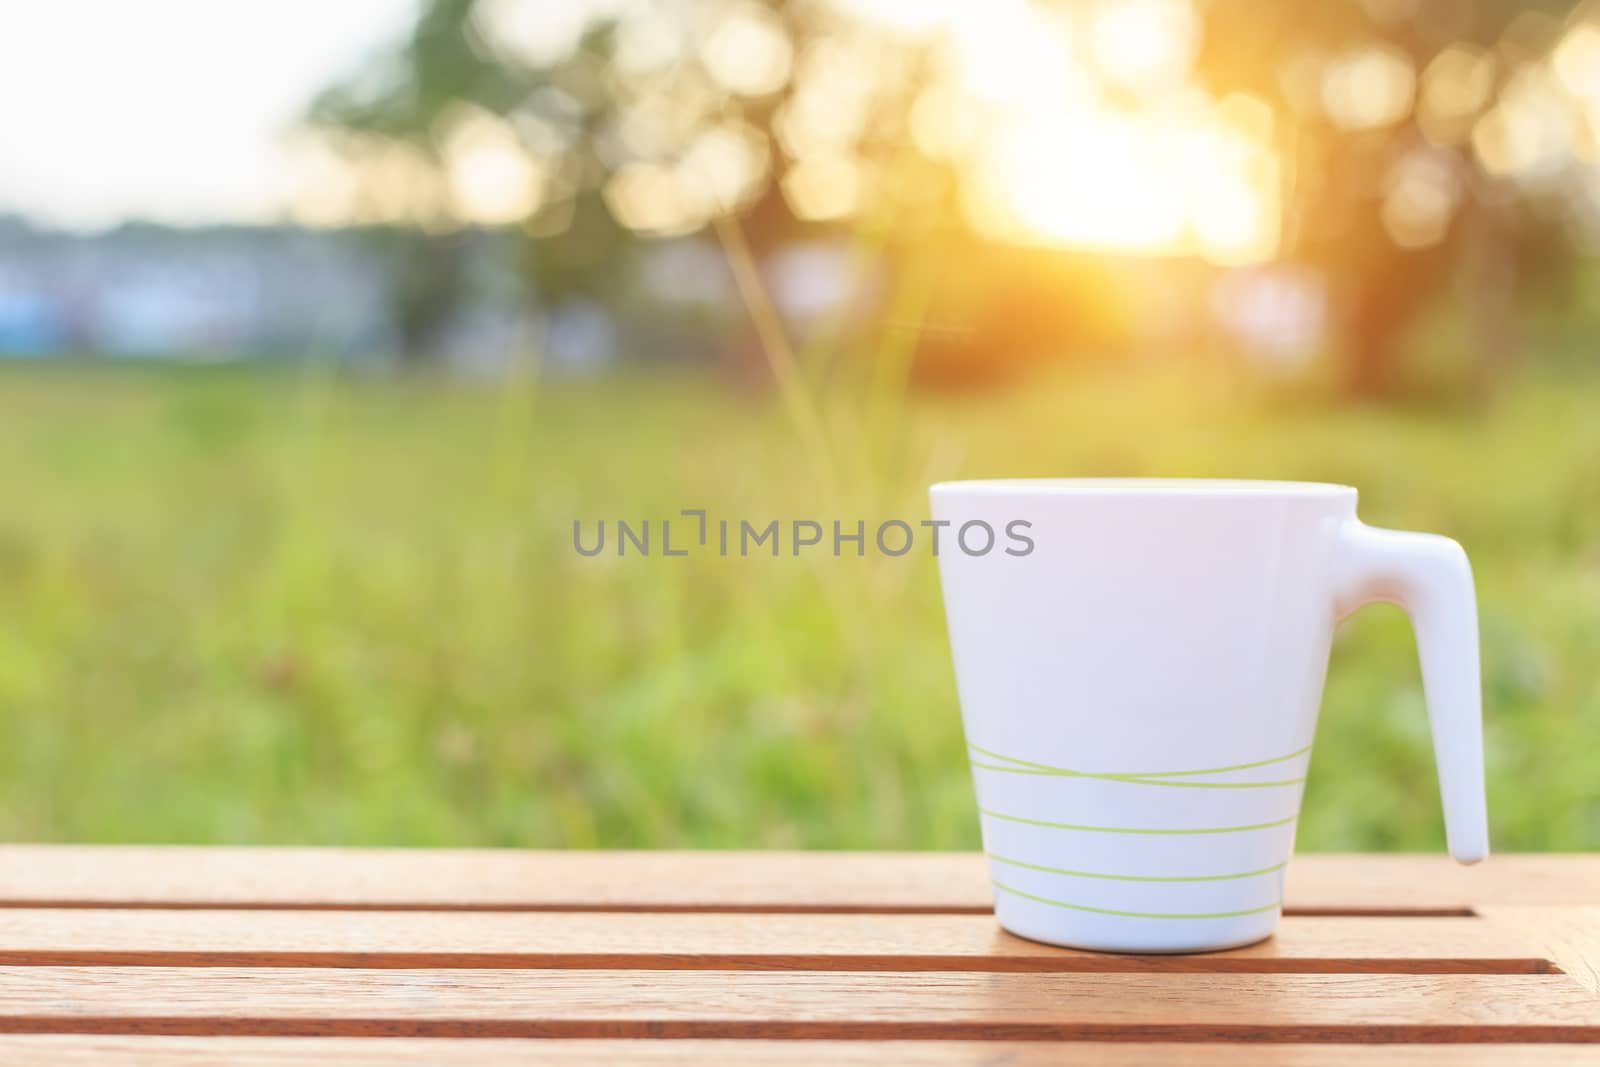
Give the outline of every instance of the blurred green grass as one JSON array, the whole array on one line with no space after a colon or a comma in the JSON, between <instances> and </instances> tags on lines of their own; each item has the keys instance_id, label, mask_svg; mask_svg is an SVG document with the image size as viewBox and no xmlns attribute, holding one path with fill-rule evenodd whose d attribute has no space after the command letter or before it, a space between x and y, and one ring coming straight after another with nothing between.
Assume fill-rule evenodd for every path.
<instances>
[{"instance_id":1,"label":"blurred green grass","mask_svg":"<svg viewBox=\"0 0 1600 1067\"><path fill-rule=\"evenodd\" d=\"M1528 380L1478 408L1399 410L1323 407L1196 372L1043 379L1010 389L828 404L828 457L804 454L776 402L690 376L480 384L348 377L312 366L298 371L11 367L0 369L0 830L8 840L357 843L477 845L974 848L978 840L932 559L578 557L571 546L573 520L655 519L702 506L715 518L921 519L927 482L960 475L1218 475L1338 480L1359 486L1367 522L1448 533L1464 542L1477 568L1483 628L1492 824L1500 849L1600 848L1600 784L1591 753L1600 713L1600 382ZM1405 619L1388 608L1365 611L1340 630L1298 839L1301 848L1441 848L1443 836L1416 664Z\"/></svg>"}]
</instances>

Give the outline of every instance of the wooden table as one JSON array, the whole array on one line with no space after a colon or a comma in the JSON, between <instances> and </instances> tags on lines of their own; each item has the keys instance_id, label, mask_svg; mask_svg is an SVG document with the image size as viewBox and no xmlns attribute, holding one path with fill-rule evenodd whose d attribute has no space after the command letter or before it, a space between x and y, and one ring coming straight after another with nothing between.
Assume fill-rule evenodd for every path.
<instances>
[{"instance_id":1,"label":"wooden table","mask_svg":"<svg viewBox=\"0 0 1600 1067\"><path fill-rule=\"evenodd\" d=\"M1280 934L1264 944L1220 954L1168 958L1104 955L1049 948L1000 933L989 913L989 886L980 856L964 854L621 853L0 846L0 1064L46 1061L251 1064L756 1062L773 1064L1160 1063L1233 1064L1600 1063L1600 980L1600 856L1500 856L1477 868L1458 868L1439 856L1300 856L1292 864Z\"/></svg>"}]
</instances>

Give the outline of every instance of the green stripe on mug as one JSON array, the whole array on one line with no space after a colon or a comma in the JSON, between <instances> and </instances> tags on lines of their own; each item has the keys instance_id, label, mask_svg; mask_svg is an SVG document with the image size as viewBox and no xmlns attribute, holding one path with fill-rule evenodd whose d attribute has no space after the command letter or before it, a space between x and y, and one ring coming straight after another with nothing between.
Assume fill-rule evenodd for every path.
<instances>
[{"instance_id":1,"label":"green stripe on mug","mask_svg":"<svg viewBox=\"0 0 1600 1067\"><path fill-rule=\"evenodd\" d=\"M1057 907L1092 913L1135 918L1187 920L1229 918L1257 914L1274 910L1281 906L1281 899L1259 907L1227 911L1196 913L1168 913L1129 911L1095 907L1051 899L1024 892L995 881L991 880L995 888L1022 898Z\"/></svg>"},{"instance_id":2,"label":"green stripe on mug","mask_svg":"<svg viewBox=\"0 0 1600 1067\"><path fill-rule=\"evenodd\" d=\"M1113 775L1106 775L1013 767L972 761L971 766L977 769L1019 774L1055 777L1072 777L1126 784L1198 789L1244 789L1291 786L1301 784L1306 780L1304 776L1291 779L1236 783L1194 782L1173 781Z\"/></svg>"},{"instance_id":3,"label":"green stripe on mug","mask_svg":"<svg viewBox=\"0 0 1600 1067\"><path fill-rule=\"evenodd\" d=\"M1123 875L1083 871L1036 864L1000 856L990 853L989 857L992 861L1032 870L1075 877L1138 882L1177 883L1234 880L1278 872L1286 867L1287 861L1259 869L1235 873L1211 875L1174 876Z\"/></svg>"},{"instance_id":4,"label":"green stripe on mug","mask_svg":"<svg viewBox=\"0 0 1600 1067\"><path fill-rule=\"evenodd\" d=\"M1297 816L1293 814L1283 818L1261 823L1221 827L1168 829L1154 828L1107 827L1054 822L1007 814L979 807L980 814L994 818L1019 823L1044 827L1088 832L1161 835L1185 835L1242 832L1278 827L1294 822Z\"/></svg>"},{"instance_id":5,"label":"green stripe on mug","mask_svg":"<svg viewBox=\"0 0 1600 1067\"><path fill-rule=\"evenodd\" d=\"M1015 773L1050 775L1096 779L1140 782L1146 784L1194 787L1243 788L1297 784L1304 782L1304 776L1291 779L1261 782L1235 783L1186 783L1143 780L1208 775L1250 769L1287 761L1309 753L1312 746L1309 744L1286 755L1244 763L1191 770L1140 772L1089 772L1010 757L970 742L967 747L983 756L1018 765L1010 767L973 763L974 766Z\"/></svg>"}]
</instances>

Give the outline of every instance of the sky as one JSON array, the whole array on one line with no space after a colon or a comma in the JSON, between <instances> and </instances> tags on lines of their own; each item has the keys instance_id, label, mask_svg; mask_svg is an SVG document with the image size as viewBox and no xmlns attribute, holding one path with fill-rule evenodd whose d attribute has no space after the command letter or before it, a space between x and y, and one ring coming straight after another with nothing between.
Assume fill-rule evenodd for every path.
<instances>
[{"instance_id":1,"label":"sky","mask_svg":"<svg viewBox=\"0 0 1600 1067\"><path fill-rule=\"evenodd\" d=\"M284 136L316 90L357 65L364 56L407 32L417 7L414 0L276 0L244 3L227 0L22 0L0 4L0 214L19 213L45 224L93 230L131 217L181 223L280 219L294 183L292 155L283 149Z\"/></svg>"}]
</instances>

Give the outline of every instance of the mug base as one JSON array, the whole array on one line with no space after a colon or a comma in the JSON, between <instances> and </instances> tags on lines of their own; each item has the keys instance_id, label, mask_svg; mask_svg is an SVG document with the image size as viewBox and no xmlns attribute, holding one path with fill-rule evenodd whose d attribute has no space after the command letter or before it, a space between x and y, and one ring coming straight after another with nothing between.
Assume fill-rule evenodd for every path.
<instances>
[{"instance_id":1,"label":"mug base","mask_svg":"<svg viewBox=\"0 0 1600 1067\"><path fill-rule=\"evenodd\" d=\"M1125 917L1090 915L1065 921L1059 915L1038 913L1037 906L1020 908L997 901L996 918L1003 929L1024 939L1060 947L1114 954L1176 955L1225 951L1261 942L1274 934L1278 918L1278 911L1223 919L1170 919L1144 920Z\"/></svg>"}]
</instances>

